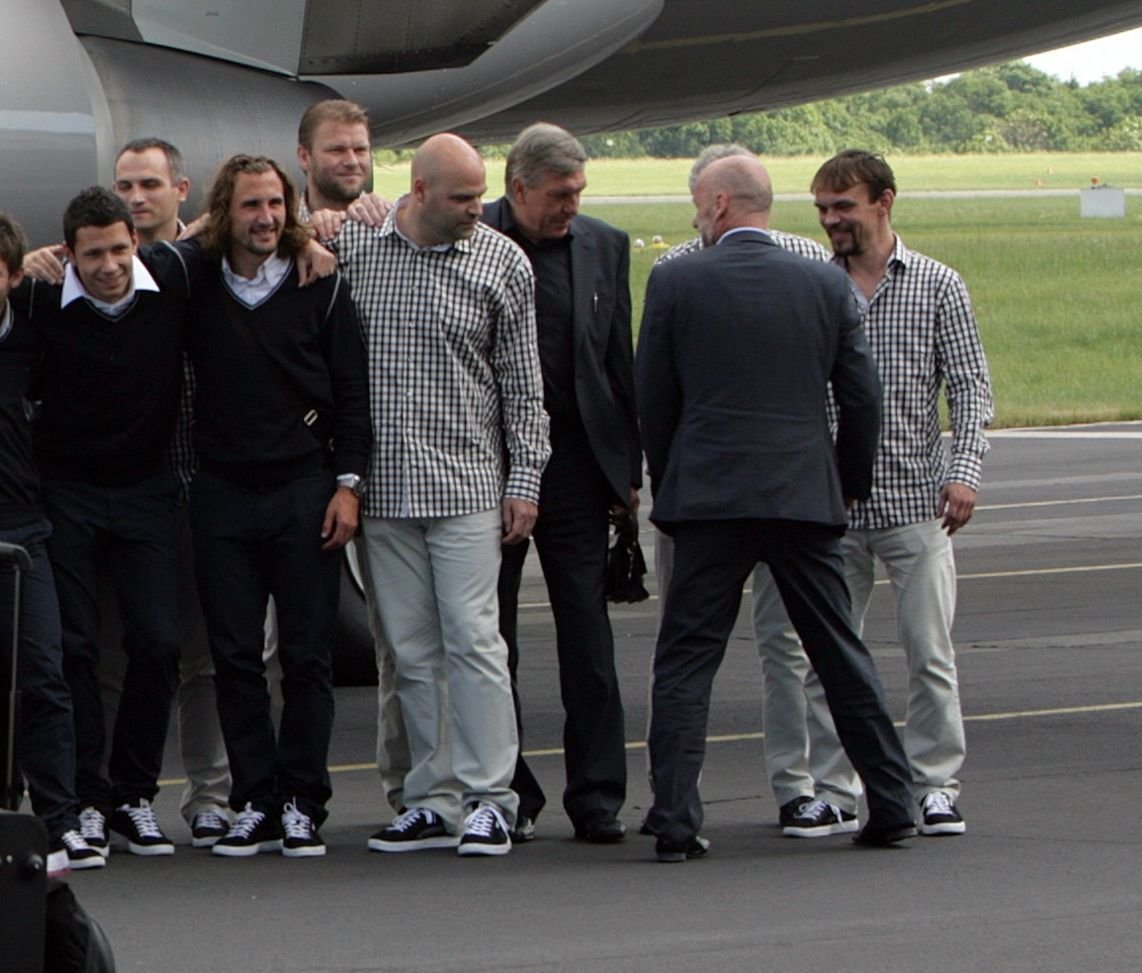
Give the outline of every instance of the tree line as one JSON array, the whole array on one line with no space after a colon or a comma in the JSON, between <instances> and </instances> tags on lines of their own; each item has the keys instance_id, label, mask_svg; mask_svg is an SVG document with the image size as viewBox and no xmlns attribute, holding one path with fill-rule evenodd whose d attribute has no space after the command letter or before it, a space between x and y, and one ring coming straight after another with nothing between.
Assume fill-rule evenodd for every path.
<instances>
[{"instance_id":1,"label":"tree line","mask_svg":"<svg viewBox=\"0 0 1142 973\"><path fill-rule=\"evenodd\" d=\"M1142 71L1130 68L1088 86L1055 78L1022 61L968 71L950 80L915 83L783 109L658 128L588 136L582 139L591 156L602 158L658 157L667 158L692 157L713 142L737 142L764 156L829 155L847 146L860 145L891 153L967 153L1053 151L1142 151Z\"/></svg>"}]
</instances>

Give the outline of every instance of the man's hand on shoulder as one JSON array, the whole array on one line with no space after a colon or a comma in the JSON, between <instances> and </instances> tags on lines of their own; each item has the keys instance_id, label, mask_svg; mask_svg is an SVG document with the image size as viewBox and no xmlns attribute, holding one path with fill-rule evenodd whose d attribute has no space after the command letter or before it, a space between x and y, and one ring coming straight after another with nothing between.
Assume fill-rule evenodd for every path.
<instances>
[{"instance_id":1,"label":"man's hand on shoulder","mask_svg":"<svg viewBox=\"0 0 1142 973\"><path fill-rule=\"evenodd\" d=\"M41 248L28 252L25 256L22 266L22 270L24 274L34 279L53 284L62 284L65 278L64 266L62 262L65 254L65 247L61 244Z\"/></svg>"},{"instance_id":2,"label":"man's hand on shoulder","mask_svg":"<svg viewBox=\"0 0 1142 973\"><path fill-rule=\"evenodd\" d=\"M977 491L963 483L949 481L941 490L939 498L939 514L943 517L942 526L951 536L971 519L976 501Z\"/></svg>"},{"instance_id":3,"label":"man's hand on shoulder","mask_svg":"<svg viewBox=\"0 0 1142 973\"><path fill-rule=\"evenodd\" d=\"M391 208L391 204L378 195L371 193L365 193L360 196L349 205L347 212L349 218L375 228L380 227L384 222Z\"/></svg>"},{"instance_id":4,"label":"man's hand on shoulder","mask_svg":"<svg viewBox=\"0 0 1142 973\"><path fill-rule=\"evenodd\" d=\"M354 535L359 524L359 499L353 491L345 487L338 487L329 502L322 527L321 537L324 541L321 549L326 551L343 548Z\"/></svg>"},{"instance_id":5,"label":"man's hand on shoulder","mask_svg":"<svg viewBox=\"0 0 1142 973\"><path fill-rule=\"evenodd\" d=\"M513 497L505 497L502 503L503 534L502 543L507 544L516 544L530 538L538 513L537 505L529 501Z\"/></svg>"},{"instance_id":6,"label":"man's hand on shoulder","mask_svg":"<svg viewBox=\"0 0 1142 973\"><path fill-rule=\"evenodd\" d=\"M323 241L332 241L338 236L346 219L346 215L343 211L324 209L309 214L309 222L318 240Z\"/></svg>"},{"instance_id":7,"label":"man's hand on shoulder","mask_svg":"<svg viewBox=\"0 0 1142 973\"><path fill-rule=\"evenodd\" d=\"M314 240L310 240L304 249L299 253L297 260L299 279L299 286L305 287L319 279L332 275L337 269L337 259L329 250Z\"/></svg>"}]
</instances>

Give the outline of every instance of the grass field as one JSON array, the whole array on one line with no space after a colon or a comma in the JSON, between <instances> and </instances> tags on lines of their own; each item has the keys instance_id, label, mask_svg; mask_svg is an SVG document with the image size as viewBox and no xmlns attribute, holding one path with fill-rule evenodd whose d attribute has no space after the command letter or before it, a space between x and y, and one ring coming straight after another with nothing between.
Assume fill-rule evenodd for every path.
<instances>
[{"instance_id":1,"label":"grass field","mask_svg":"<svg viewBox=\"0 0 1142 973\"><path fill-rule=\"evenodd\" d=\"M1126 220L1080 219L1078 198L975 199L963 200L909 199L905 188L906 164L916 163L916 189L1027 188L1013 183L1023 173L1047 166L1047 156L893 158L903 195L894 208L894 227L909 246L952 265L962 274L971 292L993 377L999 426L1142 418L1142 198L1128 198ZM692 237L689 203L595 204L585 195L582 209L649 243L656 234L673 244ZM649 194L684 192L688 162L591 162L591 189L601 195L622 195L621 181L644 167ZM1074 187L1089 184L1089 174L1123 187L1142 186L1142 155L1060 156L1053 178L1067 178ZM773 210L772 226L825 241L810 203L779 201ZM632 253L631 283L637 329L646 280L659 250L649 248ZM489 172L489 197L495 196L501 175ZM813 163L807 164L799 186L807 185ZM771 168L778 189L782 189L777 163ZM673 186L662 175L673 165ZM378 183L381 193L400 193ZM802 160L776 160L792 165Z\"/></svg>"},{"instance_id":2,"label":"grass field","mask_svg":"<svg viewBox=\"0 0 1142 973\"><path fill-rule=\"evenodd\" d=\"M927 156L890 156L902 196L910 191L951 190L1030 189L1036 188L1079 189L1090 185L1092 179L1124 188L1142 188L1142 153L1115 153ZM593 160L588 165L588 195L644 195L687 194L687 175L692 160L626 159L618 160ZM813 175L822 160L815 157L765 159L777 193L807 192ZM408 188L408 163L375 167L376 190L389 199L401 194ZM503 160L487 160L489 196L499 195L503 185Z\"/></svg>"}]
</instances>

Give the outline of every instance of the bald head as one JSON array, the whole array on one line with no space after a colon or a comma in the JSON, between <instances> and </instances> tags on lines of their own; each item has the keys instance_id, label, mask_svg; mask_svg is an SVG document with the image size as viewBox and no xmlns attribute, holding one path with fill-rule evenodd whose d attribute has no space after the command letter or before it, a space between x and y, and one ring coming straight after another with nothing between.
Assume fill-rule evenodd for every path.
<instances>
[{"instance_id":1,"label":"bald head","mask_svg":"<svg viewBox=\"0 0 1142 973\"><path fill-rule=\"evenodd\" d=\"M696 210L694 225L699 231L706 246L714 245L726 231L739 227L767 228L769 214L773 200L772 185L767 171L755 157L734 155L711 162L700 175L692 192Z\"/></svg>"},{"instance_id":2,"label":"bald head","mask_svg":"<svg viewBox=\"0 0 1142 973\"><path fill-rule=\"evenodd\" d=\"M397 212L399 229L420 245L429 247L471 237L482 214L481 198L486 190L485 166L477 151L464 139L449 133L434 135L423 143L414 156L411 166L411 189L407 204Z\"/></svg>"},{"instance_id":3,"label":"bald head","mask_svg":"<svg viewBox=\"0 0 1142 973\"><path fill-rule=\"evenodd\" d=\"M456 174L467 170L469 176L478 170L482 179L484 171L484 163L475 148L462 138L450 133L442 133L431 137L423 143L414 155L411 165L411 177L414 184L418 178L430 181Z\"/></svg>"}]
</instances>

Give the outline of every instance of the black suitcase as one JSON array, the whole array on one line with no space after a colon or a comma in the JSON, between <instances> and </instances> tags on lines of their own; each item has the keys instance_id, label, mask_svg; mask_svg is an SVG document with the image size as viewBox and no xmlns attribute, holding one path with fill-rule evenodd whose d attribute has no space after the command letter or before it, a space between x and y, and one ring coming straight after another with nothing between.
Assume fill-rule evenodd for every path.
<instances>
[{"instance_id":1,"label":"black suitcase","mask_svg":"<svg viewBox=\"0 0 1142 973\"><path fill-rule=\"evenodd\" d=\"M46 862L48 839L44 824L37 817L0 810L0 967L7 973L43 973L46 912Z\"/></svg>"},{"instance_id":2,"label":"black suitcase","mask_svg":"<svg viewBox=\"0 0 1142 973\"><path fill-rule=\"evenodd\" d=\"M11 592L5 591L0 596L0 656L0 687L3 691L0 701L0 768L3 772L0 808L16 811L19 807L23 789L16 756L20 698L17 680L17 664L22 574L31 570L31 561L26 550L17 545L0 542L0 584L7 584L6 575L12 575Z\"/></svg>"},{"instance_id":3,"label":"black suitcase","mask_svg":"<svg viewBox=\"0 0 1142 973\"><path fill-rule=\"evenodd\" d=\"M22 574L32 567L27 551L18 546L0 542L0 576L12 574L12 593L1 598L4 646L0 653L4 665L0 683L3 687L2 719L3 798L0 813L0 955L5 973L43 973L46 912L46 870L48 839L44 824L36 816L16 814L22 793L22 784L16 758L17 737L19 726L19 696L16 677Z\"/></svg>"}]
</instances>

